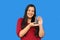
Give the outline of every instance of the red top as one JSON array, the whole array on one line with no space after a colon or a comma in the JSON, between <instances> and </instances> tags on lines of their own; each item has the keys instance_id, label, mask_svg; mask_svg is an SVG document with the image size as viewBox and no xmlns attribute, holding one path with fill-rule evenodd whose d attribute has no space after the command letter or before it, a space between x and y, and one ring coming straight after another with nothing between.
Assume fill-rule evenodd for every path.
<instances>
[{"instance_id":1,"label":"red top","mask_svg":"<svg viewBox=\"0 0 60 40\"><path fill-rule=\"evenodd\" d=\"M21 40L41 40L41 38L40 37L36 37L34 34L35 32L35 28L33 27L31 27L25 36L21 37L19 37L19 33L21 30L21 25L23 18L19 18L17 24L16 32L19 38L21 38Z\"/></svg>"}]
</instances>

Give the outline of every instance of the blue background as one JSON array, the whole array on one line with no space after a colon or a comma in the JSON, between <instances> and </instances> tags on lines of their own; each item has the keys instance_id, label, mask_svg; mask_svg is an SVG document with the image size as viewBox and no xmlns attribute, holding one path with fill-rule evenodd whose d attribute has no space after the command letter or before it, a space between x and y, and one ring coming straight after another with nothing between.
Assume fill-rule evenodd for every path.
<instances>
[{"instance_id":1,"label":"blue background","mask_svg":"<svg viewBox=\"0 0 60 40\"><path fill-rule=\"evenodd\" d=\"M36 6L37 12L37 16L42 16L44 22L43 25L45 31L45 35L43 39L42 37L42 40L60 40L60 30L59 32L60 28L60 1L58 0L0 0L0 40L19 40L19 39L16 34L16 26L18 18L23 17L25 9L28 4L34 4Z\"/></svg>"}]
</instances>

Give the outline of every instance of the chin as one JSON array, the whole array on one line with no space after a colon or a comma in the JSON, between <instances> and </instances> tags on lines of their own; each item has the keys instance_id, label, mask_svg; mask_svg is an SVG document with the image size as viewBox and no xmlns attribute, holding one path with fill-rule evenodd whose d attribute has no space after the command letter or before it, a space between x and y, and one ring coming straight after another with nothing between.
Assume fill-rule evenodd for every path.
<instances>
[{"instance_id":1,"label":"chin","mask_svg":"<svg viewBox=\"0 0 60 40\"><path fill-rule=\"evenodd\" d=\"M28 18L32 18L30 15Z\"/></svg>"}]
</instances>

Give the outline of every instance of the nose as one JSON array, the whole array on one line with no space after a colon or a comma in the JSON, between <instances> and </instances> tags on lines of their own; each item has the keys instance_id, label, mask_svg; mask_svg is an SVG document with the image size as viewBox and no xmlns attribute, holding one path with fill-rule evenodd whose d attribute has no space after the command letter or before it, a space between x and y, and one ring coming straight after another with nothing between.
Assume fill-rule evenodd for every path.
<instances>
[{"instance_id":1,"label":"nose","mask_svg":"<svg viewBox=\"0 0 60 40\"><path fill-rule=\"evenodd\" d=\"M32 11L28 11L31 13L32 13Z\"/></svg>"}]
</instances>

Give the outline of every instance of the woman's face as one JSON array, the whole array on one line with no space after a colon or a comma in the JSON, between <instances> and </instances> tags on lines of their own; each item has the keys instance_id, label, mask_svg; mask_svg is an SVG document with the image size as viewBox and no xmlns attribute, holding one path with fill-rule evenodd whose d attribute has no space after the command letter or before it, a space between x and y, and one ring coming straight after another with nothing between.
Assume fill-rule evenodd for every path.
<instances>
[{"instance_id":1,"label":"woman's face","mask_svg":"<svg viewBox=\"0 0 60 40\"><path fill-rule=\"evenodd\" d=\"M27 11L27 14L28 18L32 18L34 15L34 7L29 7Z\"/></svg>"}]
</instances>

